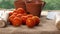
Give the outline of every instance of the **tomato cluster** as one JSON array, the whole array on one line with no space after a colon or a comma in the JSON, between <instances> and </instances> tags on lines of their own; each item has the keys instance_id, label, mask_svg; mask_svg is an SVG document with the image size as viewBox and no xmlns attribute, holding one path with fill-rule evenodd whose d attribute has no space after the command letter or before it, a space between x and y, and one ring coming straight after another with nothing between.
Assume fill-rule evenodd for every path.
<instances>
[{"instance_id":1,"label":"tomato cluster","mask_svg":"<svg viewBox=\"0 0 60 34\"><path fill-rule=\"evenodd\" d=\"M20 8L16 9L18 10L14 10L14 11L9 13L10 17L9 15L9 20L12 25L15 26L20 26L22 24L26 25L31 28L34 27L34 26L39 24L40 22L40 18L36 16L34 16L31 14L27 14L24 9Z\"/></svg>"}]
</instances>

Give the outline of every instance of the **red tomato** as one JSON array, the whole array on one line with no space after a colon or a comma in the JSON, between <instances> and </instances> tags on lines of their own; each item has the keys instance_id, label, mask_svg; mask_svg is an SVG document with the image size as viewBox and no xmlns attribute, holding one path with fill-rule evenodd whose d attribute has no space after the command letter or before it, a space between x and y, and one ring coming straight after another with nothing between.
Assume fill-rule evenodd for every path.
<instances>
[{"instance_id":1,"label":"red tomato","mask_svg":"<svg viewBox=\"0 0 60 34\"><path fill-rule=\"evenodd\" d=\"M17 13L21 14L25 13L25 10L21 8L18 8L17 11Z\"/></svg>"},{"instance_id":2,"label":"red tomato","mask_svg":"<svg viewBox=\"0 0 60 34\"><path fill-rule=\"evenodd\" d=\"M16 8L13 12L13 13L17 13L17 12Z\"/></svg>"},{"instance_id":3,"label":"red tomato","mask_svg":"<svg viewBox=\"0 0 60 34\"><path fill-rule=\"evenodd\" d=\"M18 17L15 17L12 22L13 26L17 26L16 27L21 25L22 24L22 20Z\"/></svg>"},{"instance_id":4,"label":"red tomato","mask_svg":"<svg viewBox=\"0 0 60 34\"><path fill-rule=\"evenodd\" d=\"M16 13L11 14L17 16L17 13Z\"/></svg>"},{"instance_id":5,"label":"red tomato","mask_svg":"<svg viewBox=\"0 0 60 34\"><path fill-rule=\"evenodd\" d=\"M9 18L10 21L12 21L15 16L16 18L17 13L13 13Z\"/></svg>"},{"instance_id":6,"label":"red tomato","mask_svg":"<svg viewBox=\"0 0 60 34\"><path fill-rule=\"evenodd\" d=\"M36 25L38 25L40 22L40 18L36 16L31 17L35 20Z\"/></svg>"},{"instance_id":7,"label":"red tomato","mask_svg":"<svg viewBox=\"0 0 60 34\"><path fill-rule=\"evenodd\" d=\"M9 20L11 23L16 16L15 15L11 15L9 18Z\"/></svg>"},{"instance_id":8,"label":"red tomato","mask_svg":"<svg viewBox=\"0 0 60 34\"><path fill-rule=\"evenodd\" d=\"M26 24L29 28L33 28L35 26L35 22L33 18L29 18L26 20Z\"/></svg>"},{"instance_id":9,"label":"red tomato","mask_svg":"<svg viewBox=\"0 0 60 34\"><path fill-rule=\"evenodd\" d=\"M17 14L17 17L21 18L22 14Z\"/></svg>"},{"instance_id":10,"label":"red tomato","mask_svg":"<svg viewBox=\"0 0 60 34\"><path fill-rule=\"evenodd\" d=\"M27 16L26 12L25 14L24 12L23 16Z\"/></svg>"},{"instance_id":11,"label":"red tomato","mask_svg":"<svg viewBox=\"0 0 60 34\"><path fill-rule=\"evenodd\" d=\"M10 16L14 13L12 12L10 12L9 15Z\"/></svg>"},{"instance_id":12,"label":"red tomato","mask_svg":"<svg viewBox=\"0 0 60 34\"><path fill-rule=\"evenodd\" d=\"M32 19L33 15L32 14L28 14L27 17L30 18L31 17Z\"/></svg>"},{"instance_id":13,"label":"red tomato","mask_svg":"<svg viewBox=\"0 0 60 34\"><path fill-rule=\"evenodd\" d=\"M25 25L26 24L27 16L23 16L21 17L22 21L22 24Z\"/></svg>"}]
</instances>

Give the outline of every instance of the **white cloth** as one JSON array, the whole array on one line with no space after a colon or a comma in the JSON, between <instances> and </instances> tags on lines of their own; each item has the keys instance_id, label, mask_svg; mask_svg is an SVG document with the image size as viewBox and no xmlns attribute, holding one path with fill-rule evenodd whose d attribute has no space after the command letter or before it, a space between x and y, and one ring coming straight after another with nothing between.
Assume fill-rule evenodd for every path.
<instances>
[{"instance_id":1,"label":"white cloth","mask_svg":"<svg viewBox=\"0 0 60 34\"><path fill-rule=\"evenodd\" d=\"M9 16L9 12L13 12L12 11L4 10L0 10L0 18L2 18L6 23L7 21Z\"/></svg>"},{"instance_id":2,"label":"white cloth","mask_svg":"<svg viewBox=\"0 0 60 34\"><path fill-rule=\"evenodd\" d=\"M56 18L56 14L60 13L60 12L55 11L57 12L51 11L49 12L48 13L47 18L49 19L53 19L54 20Z\"/></svg>"}]
</instances>

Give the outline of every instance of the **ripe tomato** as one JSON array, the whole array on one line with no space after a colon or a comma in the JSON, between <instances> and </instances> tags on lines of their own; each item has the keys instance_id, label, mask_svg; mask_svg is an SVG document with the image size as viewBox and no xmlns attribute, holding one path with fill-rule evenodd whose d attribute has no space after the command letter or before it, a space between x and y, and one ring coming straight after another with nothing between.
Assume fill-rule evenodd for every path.
<instances>
[{"instance_id":1,"label":"ripe tomato","mask_svg":"<svg viewBox=\"0 0 60 34\"><path fill-rule=\"evenodd\" d=\"M24 26L26 24L27 16L22 16L21 18L23 22L22 23Z\"/></svg>"},{"instance_id":2,"label":"ripe tomato","mask_svg":"<svg viewBox=\"0 0 60 34\"><path fill-rule=\"evenodd\" d=\"M13 26L17 26L16 27L21 25L22 24L22 20L18 17L15 17L12 22Z\"/></svg>"},{"instance_id":3,"label":"ripe tomato","mask_svg":"<svg viewBox=\"0 0 60 34\"><path fill-rule=\"evenodd\" d=\"M35 26L35 22L33 18L29 18L26 20L26 24L29 28L33 28Z\"/></svg>"},{"instance_id":4,"label":"ripe tomato","mask_svg":"<svg viewBox=\"0 0 60 34\"><path fill-rule=\"evenodd\" d=\"M27 16L28 18L32 18L34 16L32 14L28 14Z\"/></svg>"},{"instance_id":5,"label":"ripe tomato","mask_svg":"<svg viewBox=\"0 0 60 34\"><path fill-rule=\"evenodd\" d=\"M21 18L22 14L17 14L17 17Z\"/></svg>"},{"instance_id":6,"label":"ripe tomato","mask_svg":"<svg viewBox=\"0 0 60 34\"><path fill-rule=\"evenodd\" d=\"M15 15L11 15L9 18L10 24L16 16Z\"/></svg>"},{"instance_id":7,"label":"ripe tomato","mask_svg":"<svg viewBox=\"0 0 60 34\"><path fill-rule=\"evenodd\" d=\"M10 21L15 18L15 15L12 15L9 17Z\"/></svg>"},{"instance_id":8,"label":"ripe tomato","mask_svg":"<svg viewBox=\"0 0 60 34\"><path fill-rule=\"evenodd\" d=\"M17 13L13 13L9 18L10 23L15 17L16 17Z\"/></svg>"},{"instance_id":9,"label":"ripe tomato","mask_svg":"<svg viewBox=\"0 0 60 34\"><path fill-rule=\"evenodd\" d=\"M27 13L24 13L23 16L27 16Z\"/></svg>"},{"instance_id":10,"label":"ripe tomato","mask_svg":"<svg viewBox=\"0 0 60 34\"><path fill-rule=\"evenodd\" d=\"M17 16L17 13L16 13L11 14Z\"/></svg>"},{"instance_id":11,"label":"ripe tomato","mask_svg":"<svg viewBox=\"0 0 60 34\"><path fill-rule=\"evenodd\" d=\"M10 16L14 13L12 12L10 12L9 15Z\"/></svg>"},{"instance_id":12,"label":"ripe tomato","mask_svg":"<svg viewBox=\"0 0 60 34\"><path fill-rule=\"evenodd\" d=\"M40 22L40 18L36 16L31 17L35 20L36 25L38 25Z\"/></svg>"},{"instance_id":13,"label":"ripe tomato","mask_svg":"<svg viewBox=\"0 0 60 34\"><path fill-rule=\"evenodd\" d=\"M21 14L25 13L25 10L22 8L18 8L17 11L17 13L21 13Z\"/></svg>"},{"instance_id":14,"label":"ripe tomato","mask_svg":"<svg viewBox=\"0 0 60 34\"><path fill-rule=\"evenodd\" d=\"M17 12L16 8L13 12L13 13L17 13Z\"/></svg>"}]
</instances>

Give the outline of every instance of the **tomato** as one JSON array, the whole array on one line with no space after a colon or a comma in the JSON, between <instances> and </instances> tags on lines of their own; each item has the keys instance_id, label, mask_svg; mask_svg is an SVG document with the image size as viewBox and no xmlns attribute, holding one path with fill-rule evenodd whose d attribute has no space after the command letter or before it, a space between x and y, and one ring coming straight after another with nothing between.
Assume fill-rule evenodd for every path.
<instances>
[{"instance_id":1,"label":"tomato","mask_svg":"<svg viewBox=\"0 0 60 34\"><path fill-rule=\"evenodd\" d=\"M27 16L27 13L24 13L23 16Z\"/></svg>"},{"instance_id":2,"label":"tomato","mask_svg":"<svg viewBox=\"0 0 60 34\"><path fill-rule=\"evenodd\" d=\"M9 15L10 16L14 13L12 12L10 12Z\"/></svg>"},{"instance_id":3,"label":"tomato","mask_svg":"<svg viewBox=\"0 0 60 34\"><path fill-rule=\"evenodd\" d=\"M14 15L12 15L9 17L9 21L11 25L13 20L16 16Z\"/></svg>"},{"instance_id":4,"label":"tomato","mask_svg":"<svg viewBox=\"0 0 60 34\"><path fill-rule=\"evenodd\" d=\"M17 14L17 17L21 18L22 14Z\"/></svg>"},{"instance_id":5,"label":"tomato","mask_svg":"<svg viewBox=\"0 0 60 34\"><path fill-rule=\"evenodd\" d=\"M32 14L28 14L27 17L30 18L31 17L32 19L33 15Z\"/></svg>"},{"instance_id":6,"label":"tomato","mask_svg":"<svg viewBox=\"0 0 60 34\"><path fill-rule=\"evenodd\" d=\"M35 20L36 25L38 25L40 22L40 18L36 16L31 17Z\"/></svg>"},{"instance_id":7,"label":"tomato","mask_svg":"<svg viewBox=\"0 0 60 34\"><path fill-rule=\"evenodd\" d=\"M18 13L13 13L11 14L13 15L9 16L9 21L11 25L13 20L16 16L17 14Z\"/></svg>"},{"instance_id":8,"label":"tomato","mask_svg":"<svg viewBox=\"0 0 60 34\"><path fill-rule=\"evenodd\" d=\"M33 28L35 26L35 22L33 18L29 18L26 20L26 24L29 28Z\"/></svg>"},{"instance_id":9,"label":"tomato","mask_svg":"<svg viewBox=\"0 0 60 34\"><path fill-rule=\"evenodd\" d=\"M22 23L24 26L26 24L27 16L22 16L21 18L23 22Z\"/></svg>"},{"instance_id":10,"label":"tomato","mask_svg":"<svg viewBox=\"0 0 60 34\"><path fill-rule=\"evenodd\" d=\"M16 8L13 12L13 13L17 13L17 12Z\"/></svg>"},{"instance_id":11,"label":"tomato","mask_svg":"<svg viewBox=\"0 0 60 34\"><path fill-rule=\"evenodd\" d=\"M18 8L17 11L17 13L21 13L21 14L25 13L25 10L22 8Z\"/></svg>"},{"instance_id":12,"label":"tomato","mask_svg":"<svg viewBox=\"0 0 60 34\"><path fill-rule=\"evenodd\" d=\"M22 24L22 20L18 17L15 17L12 22L13 26L16 26L17 27L21 25Z\"/></svg>"},{"instance_id":13,"label":"tomato","mask_svg":"<svg viewBox=\"0 0 60 34\"><path fill-rule=\"evenodd\" d=\"M17 13L16 13L11 14L17 16Z\"/></svg>"}]
</instances>

